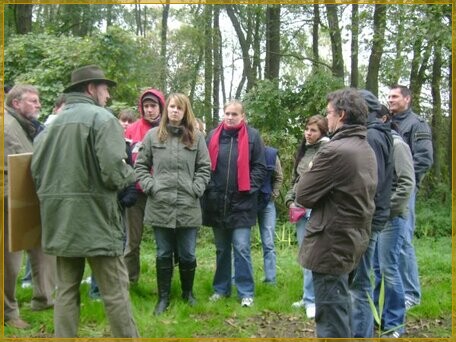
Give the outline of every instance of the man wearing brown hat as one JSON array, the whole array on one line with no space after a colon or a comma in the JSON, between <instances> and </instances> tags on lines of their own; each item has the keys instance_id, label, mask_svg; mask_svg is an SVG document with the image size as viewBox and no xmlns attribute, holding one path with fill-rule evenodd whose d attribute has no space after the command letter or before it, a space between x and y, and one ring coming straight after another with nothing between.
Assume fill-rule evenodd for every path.
<instances>
[{"instance_id":1,"label":"man wearing brown hat","mask_svg":"<svg viewBox=\"0 0 456 342\"><path fill-rule=\"evenodd\" d=\"M57 270L56 275L57 289L54 313L55 337L77 337L79 320L80 304L79 288L84 272L86 258L97 280L111 328L113 337L138 337L138 332L133 317L128 289L128 276L122 255L123 251L124 231L121 221L121 215L117 202L117 192L131 184L135 179L133 169L124 162L126 155L122 129L115 117L103 107L110 96L108 87L117 84L106 78L98 66L90 65L72 71L71 83L64 91L66 95L66 106L50 126L46 127L35 141L31 169L40 203L42 230L42 247L46 253L57 256Z\"/></svg>"}]
</instances>

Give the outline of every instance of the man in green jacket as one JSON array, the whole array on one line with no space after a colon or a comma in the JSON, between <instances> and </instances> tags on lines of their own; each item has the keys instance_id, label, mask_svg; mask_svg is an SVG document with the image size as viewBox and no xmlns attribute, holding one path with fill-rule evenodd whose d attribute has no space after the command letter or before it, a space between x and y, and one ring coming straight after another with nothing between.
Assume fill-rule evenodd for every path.
<instances>
[{"instance_id":1,"label":"man in green jacket","mask_svg":"<svg viewBox=\"0 0 456 342\"><path fill-rule=\"evenodd\" d=\"M106 79L102 70L93 64L73 71L70 85L63 91L67 94L65 107L59 115L39 136L35 142L31 168L40 203L42 230L42 247L45 252L57 256L57 290L54 314L55 337L76 337L79 322L80 300L79 288L84 272L86 258L97 280L114 337L138 337L138 332L133 318L128 290L128 277L123 258L124 229L121 220L121 214L117 199L117 192L135 181L133 169L123 161L127 158L122 129L116 118L104 108L109 98L108 86L115 85L113 81Z\"/></svg>"}]
</instances>

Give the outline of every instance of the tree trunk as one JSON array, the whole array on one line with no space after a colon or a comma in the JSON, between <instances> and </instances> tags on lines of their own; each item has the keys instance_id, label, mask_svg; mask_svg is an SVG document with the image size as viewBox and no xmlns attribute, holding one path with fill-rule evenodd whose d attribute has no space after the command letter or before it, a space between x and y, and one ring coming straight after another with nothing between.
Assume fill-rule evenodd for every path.
<instances>
[{"instance_id":1,"label":"tree trunk","mask_svg":"<svg viewBox=\"0 0 456 342\"><path fill-rule=\"evenodd\" d=\"M106 16L106 25L108 29L111 25L112 27L113 17L113 6L115 5L109 4L107 5L106 6L107 13Z\"/></svg>"},{"instance_id":2,"label":"tree trunk","mask_svg":"<svg viewBox=\"0 0 456 342\"><path fill-rule=\"evenodd\" d=\"M19 34L26 34L32 31L32 15L33 5L14 5L15 23L16 28L16 32Z\"/></svg>"},{"instance_id":3,"label":"tree trunk","mask_svg":"<svg viewBox=\"0 0 456 342\"><path fill-rule=\"evenodd\" d=\"M254 82L254 79L252 67L249 54L250 42L246 38L242 30L241 25L235 13L232 5L226 5L225 8L228 15L236 33L240 44L243 62L243 80L239 84L243 87L246 78L247 82L246 91L250 90L253 86ZM236 94L236 98L239 98L242 91L242 89L237 89Z\"/></svg>"},{"instance_id":4,"label":"tree trunk","mask_svg":"<svg viewBox=\"0 0 456 342\"><path fill-rule=\"evenodd\" d=\"M170 4L168 3L163 5L161 30L160 55L161 62L160 69L160 76L159 84L162 90L166 93L167 84L166 80L167 76L167 43L168 21L170 6Z\"/></svg>"},{"instance_id":5,"label":"tree trunk","mask_svg":"<svg viewBox=\"0 0 456 342\"><path fill-rule=\"evenodd\" d=\"M413 46L413 54L410 77L410 88L413 100L411 105L414 112L420 114L421 112L421 101L420 96L422 87L425 81L425 72L428 67L428 62L431 55L432 46L429 42L424 48L423 45L423 39L421 38L415 40ZM423 54L423 57L420 56Z\"/></svg>"},{"instance_id":6,"label":"tree trunk","mask_svg":"<svg viewBox=\"0 0 456 342\"><path fill-rule=\"evenodd\" d=\"M453 124L452 115L453 117L452 106L452 94L453 96L452 89L452 54L451 49L448 60L448 67L449 71L448 80L449 98L448 102L449 114L448 137L447 151L449 151L447 155L448 175L448 179L451 184L452 178L452 166L453 156L456 156L455 150L453 147L452 130Z\"/></svg>"},{"instance_id":7,"label":"tree trunk","mask_svg":"<svg viewBox=\"0 0 456 342\"><path fill-rule=\"evenodd\" d=\"M332 58L332 69L333 75L340 78L344 79L344 66L342 50L342 42L341 31L339 27L339 22L337 10L338 6L336 5L325 5L327 10L327 17L329 29L329 33L331 42Z\"/></svg>"},{"instance_id":8,"label":"tree trunk","mask_svg":"<svg viewBox=\"0 0 456 342\"><path fill-rule=\"evenodd\" d=\"M204 68L204 110L205 122L212 122L212 107L211 103L212 97L213 66L212 55L213 48L212 27L212 15L213 5L205 5L203 14L204 24L205 50L204 57L205 55L204 63L205 67Z\"/></svg>"},{"instance_id":9,"label":"tree trunk","mask_svg":"<svg viewBox=\"0 0 456 342\"><path fill-rule=\"evenodd\" d=\"M387 5L375 5L373 28L374 33L373 37L373 41L371 53L369 59L368 69L366 79L366 89L371 91L374 95L378 96L378 79L381 59L383 52L385 41L386 13L387 9Z\"/></svg>"},{"instance_id":10,"label":"tree trunk","mask_svg":"<svg viewBox=\"0 0 456 342\"><path fill-rule=\"evenodd\" d=\"M314 3L313 7L314 19L313 17L312 36L312 48L313 56L312 67L314 71L319 67L319 34L320 16L320 12L319 5Z\"/></svg>"},{"instance_id":11,"label":"tree trunk","mask_svg":"<svg viewBox=\"0 0 456 342\"><path fill-rule=\"evenodd\" d=\"M350 86L354 88L358 88L359 79L358 64L359 42L358 43L359 31L359 9L357 4L352 4L352 14L351 18L352 24L351 55L351 73Z\"/></svg>"},{"instance_id":12,"label":"tree trunk","mask_svg":"<svg viewBox=\"0 0 456 342\"><path fill-rule=\"evenodd\" d=\"M135 8L134 13L135 11L136 29L136 35L138 36L142 36L143 33L141 15L141 7L140 3L136 2L137 0L135 2Z\"/></svg>"},{"instance_id":13,"label":"tree trunk","mask_svg":"<svg viewBox=\"0 0 456 342\"><path fill-rule=\"evenodd\" d=\"M395 37L395 58L393 64L393 71L391 74L390 85L395 85L399 83L399 79L401 74L402 67L404 62L404 58L402 56L403 45L404 39L404 20L398 20L397 27L397 31ZM396 7L399 12L398 15L402 19L404 8L405 7L400 5Z\"/></svg>"},{"instance_id":14,"label":"tree trunk","mask_svg":"<svg viewBox=\"0 0 456 342\"><path fill-rule=\"evenodd\" d=\"M443 129L442 125L441 92L440 84L442 77L442 42L438 39L436 39L434 47L434 57L432 69L431 87L432 101L432 119L431 123L432 131L434 161L433 166L433 171L435 179L441 179L441 167L439 154L441 141L440 134L439 134Z\"/></svg>"},{"instance_id":15,"label":"tree trunk","mask_svg":"<svg viewBox=\"0 0 456 342\"><path fill-rule=\"evenodd\" d=\"M220 10L220 6L216 5L214 6L213 25L213 107L212 118L211 122L206 121L206 123L211 128L215 127L218 122L218 115L220 103L220 89L222 69L221 67L222 63L222 56L220 48L221 40L221 35L219 22Z\"/></svg>"},{"instance_id":16,"label":"tree trunk","mask_svg":"<svg viewBox=\"0 0 456 342\"><path fill-rule=\"evenodd\" d=\"M264 78L270 80L279 79L280 59L280 17L281 5L268 5L266 11L266 54L265 69Z\"/></svg>"},{"instance_id":17,"label":"tree trunk","mask_svg":"<svg viewBox=\"0 0 456 342\"><path fill-rule=\"evenodd\" d=\"M263 22L262 19L262 9L254 5L253 10L256 14L253 16L254 20L252 24L253 29L252 36L254 38L249 40L252 42L253 48L253 63L252 68L254 72L254 79L261 79L262 72L261 63L261 53L262 55L261 46L262 41L261 32L260 33Z\"/></svg>"}]
</instances>

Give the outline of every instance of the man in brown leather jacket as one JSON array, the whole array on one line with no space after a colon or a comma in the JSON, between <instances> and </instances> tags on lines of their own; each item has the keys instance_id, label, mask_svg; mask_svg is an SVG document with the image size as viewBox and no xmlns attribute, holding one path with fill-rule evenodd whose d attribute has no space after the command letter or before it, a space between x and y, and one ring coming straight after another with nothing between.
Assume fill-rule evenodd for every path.
<instances>
[{"instance_id":1,"label":"man in brown leather jacket","mask_svg":"<svg viewBox=\"0 0 456 342\"><path fill-rule=\"evenodd\" d=\"M355 268L368 245L374 206L374 197L377 184L377 165L374 153L368 143L366 123L369 108L355 89L342 89L329 94L327 98L328 102L326 110L331 140L321 148L315 157L309 171L303 175L297 185L296 202L307 208L312 208L312 214L306 229L306 236L299 253L299 261L302 266L312 271L316 305L316 337L341 338L352 338L350 321L351 315L351 300L349 288L349 274Z\"/></svg>"}]
</instances>

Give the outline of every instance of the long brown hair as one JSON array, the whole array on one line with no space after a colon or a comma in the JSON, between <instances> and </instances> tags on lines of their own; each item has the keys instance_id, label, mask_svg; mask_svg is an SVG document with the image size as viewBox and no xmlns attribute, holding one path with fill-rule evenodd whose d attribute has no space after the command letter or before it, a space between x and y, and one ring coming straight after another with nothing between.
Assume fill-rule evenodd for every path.
<instances>
[{"instance_id":1,"label":"long brown hair","mask_svg":"<svg viewBox=\"0 0 456 342\"><path fill-rule=\"evenodd\" d=\"M306 122L305 127L310 126L308 125L316 124L320 132L322 137L326 136L328 131L328 125L327 120L324 116L320 115L312 115ZM301 144L295 156L294 169L293 167L294 173L294 177L298 176L297 175L297 168L299 163L304 156L306 151L306 143L305 134L304 132L303 138L301 142Z\"/></svg>"},{"instance_id":2,"label":"long brown hair","mask_svg":"<svg viewBox=\"0 0 456 342\"><path fill-rule=\"evenodd\" d=\"M195 119L189 99L187 96L181 93L172 93L167 99L158 131L158 137L160 142L166 141L168 136L167 125L169 124L168 111L168 107L171 100L179 107L183 109L184 113L181 123L181 126L183 130L182 138L181 139L182 143L189 147L193 145L195 138Z\"/></svg>"}]
</instances>

